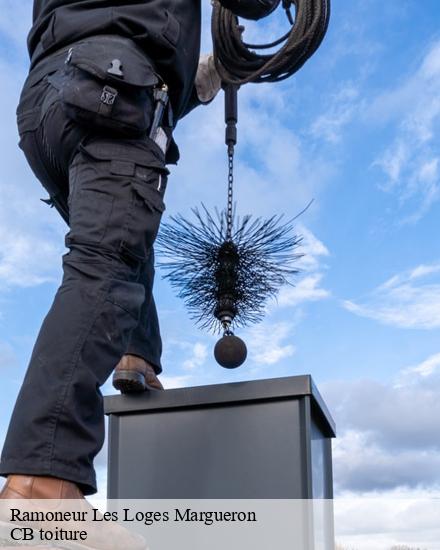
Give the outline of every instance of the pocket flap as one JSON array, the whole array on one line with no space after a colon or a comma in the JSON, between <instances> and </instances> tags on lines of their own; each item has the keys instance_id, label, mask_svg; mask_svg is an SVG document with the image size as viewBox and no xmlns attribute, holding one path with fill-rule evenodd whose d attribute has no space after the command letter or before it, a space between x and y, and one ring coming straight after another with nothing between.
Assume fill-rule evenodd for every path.
<instances>
[{"instance_id":1,"label":"pocket flap","mask_svg":"<svg viewBox=\"0 0 440 550\"><path fill-rule=\"evenodd\" d=\"M170 173L166 167L163 154L159 147L151 140L147 142L143 142L139 140L110 140L100 139L85 143L80 146L81 151L88 156L96 160L112 161L112 170L120 170L120 175L133 175L132 170L132 165L139 165L155 169L166 175Z\"/></svg>"},{"instance_id":2,"label":"pocket flap","mask_svg":"<svg viewBox=\"0 0 440 550\"><path fill-rule=\"evenodd\" d=\"M132 184L135 190L139 195L145 202L149 207L162 213L165 209L165 205L163 199L159 193L152 186L147 183L141 182L137 180L133 180Z\"/></svg>"},{"instance_id":3,"label":"pocket flap","mask_svg":"<svg viewBox=\"0 0 440 550\"><path fill-rule=\"evenodd\" d=\"M130 39L116 36L100 36L91 38L72 47L67 57L66 63L76 66L102 80L120 85L143 87L155 86L159 80L152 63L143 51Z\"/></svg>"},{"instance_id":4,"label":"pocket flap","mask_svg":"<svg viewBox=\"0 0 440 550\"><path fill-rule=\"evenodd\" d=\"M180 26L179 22L173 14L166 9L166 15L167 21L162 33L163 37L171 43L176 48L179 38L180 34Z\"/></svg>"}]
</instances>

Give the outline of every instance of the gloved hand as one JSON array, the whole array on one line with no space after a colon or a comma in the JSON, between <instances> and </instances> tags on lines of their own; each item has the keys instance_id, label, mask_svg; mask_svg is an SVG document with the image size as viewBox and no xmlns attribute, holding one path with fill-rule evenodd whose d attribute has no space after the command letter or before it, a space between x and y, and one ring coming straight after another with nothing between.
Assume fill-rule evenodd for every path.
<instances>
[{"instance_id":1,"label":"gloved hand","mask_svg":"<svg viewBox=\"0 0 440 550\"><path fill-rule=\"evenodd\" d=\"M195 80L195 85L198 98L202 104L206 104L213 100L221 88L221 79L216 69L213 54L203 54L200 58L197 72Z\"/></svg>"}]
</instances>

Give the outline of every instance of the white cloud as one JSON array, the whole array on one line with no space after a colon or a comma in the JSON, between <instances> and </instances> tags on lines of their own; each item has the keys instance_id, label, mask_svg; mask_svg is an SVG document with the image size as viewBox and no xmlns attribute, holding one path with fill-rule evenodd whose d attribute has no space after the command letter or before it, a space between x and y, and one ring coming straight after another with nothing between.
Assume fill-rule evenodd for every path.
<instances>
[{"instance_id":1,"label":"white cloud","mask_svg":"<svg viewBox=\"0 0 440 550\"><path fill-rule=\"evenodd\" d=\"M336 546L337 550L406 550L437 549L440 535L440 525L439 521L440 505L438 498L438 491L409 490L389 491L371 495L347 495L334 501L336 540L341 544Z\"/></svg>"},{"instance_id":2,"label":"white cloud","mask_svg":"<svg viewBox=\"0 0 440 550\"><path fill-rule=\"evenodd\" d=\"M330 143L335 144L341 141L344 128L352 121L359 108L359 91L358 86L351 82L347 82L342 84L338 92L332 95L328 100L325 112L317 117L312 123L310 132L313 137L324 140Z\"/></svg>"},{"instance_id":3,"label":"white cloud","mask_svg":"<svg viewBox=\"0 0 440 550\"><path fill-rule=\"evenodd\" d=\"M13 44L15 51L19 51L24 53L26 46L26 36L31 27L32 21L32 0L22 0L18 2L15 0L2 0L0 15L0 31L3 36L7 37L8 41Z\"/></svg>"},{"instance_id":4,"label":"white cloud","mask_svg":"<svg viewBox=\"0 0 440 550\"><path fill-rule=\"evenodd\" d=\"M17 358L15 354L14 350L11 345L5 342L0 342L0 371L6 368L16 367L17 363Z\"/></svg>"},{"instance_id":5,"label":"white cloud","mask_svg":"<svg viewBox=\"0 0 440 550\"><path fill-rule=\"evenodd\" d=\"M404 369L389 383L368 380L329 382L321 388L335 418L339 433L334 443L334 460L335 486L339 495L347 492L364 493L377 491L385 493L400 488L406 488L423 490L436 488L440 491L440 441L437 435L440 430L440 402L438 398L440 390L440 353L436 353L416 365Z\"/></svg>"},{"instance_id":6,"label":"white cloud","mask_svg":"<svg viewBox=\"0 0 440 550\"><path fill-rule=\"evenodd\" d=\"M191 384L192 376L190 375L173 376L171 375L160 375L160 379L165 389L173 389L178 388L187 387Z\"/></svg>"},{"instance_id":7,"label":"white cloud","mask_svg":"<svg viewBox=\"0 0 440 550\"><path fill-rule=\"evenodd\" d=\"M24 228L20 231L17 227L13 227L12 221L8 230L2 222L0 226L0 279L4 284L3 289L8 286L32 287L47 282L56 282L58 278L58 269L59 260L62 249L61 245L46 239L41 235L29 233ZM9 223L7 218L5 223Z\"/></svg>"},{"instance_id":8,"label":"white cloud","mask_svg":"<svg viewBox=\"0 0 440 550\"><path fill-rule=\"evenodd\" d=\"M430 265L421 265L410 271L394 276L374 290L361 303L347 300L342 303L347 310L360 316L367 317L385 324L402 328L411 328L432 329L440 327L440 281L439 277L440 269L440 263Z\"/></svg>"},{"instance_id":9,"label":"white cloud","mask_svg":"<svg viewBox=\"0 0 440 550\"><path fill-rule=\"evenodd\" d=\"M330 297L330 292L320 285L324 276L323 270L327 267L322 264L322 259L329 256L329 251L321 241L317 239L313 233L303 225L299 223L297 231L302 237L302 242L298 252L304 255L297 261L297 266L301 271L294 282L294 286L286 286L281 289L276 303L278 307L295 307L305 302L316 301Z\"/></svg>"},{"instance_id":10,"label":"white cloud","mask_svg":"<svg viewBox=\"0 0 440 550\"><path fill-rule=\"evenodd\" d=\"M440 273L440 264L435 264L427 265L423 264L419 266L418 266L411 271L408 277L412 280L417 279L424 276L437 273Z\"/></svg>"},{"instance_id":11,"label":"white cloud","mask_svg":"<svg viewBox=\"0 0 440 550\"><path fill-rule=\"evenodd\" d=\"M14 286L27 287L58 280L60 276L61 254L63 250L63 235L65 227L56 212L40 202L40 198L48 196L28 167L24 156L17 146L18 140L15 117L15 111L24 75L23 67L18 67L9 61L1 60L0 65L0 73L5 76L2 80L2 100L3 112L0 130L0 146L3 156L9 160L3 164L0 176L1 195L0 200L0 282L2 290Z\"/></svg>"},{"instance_id":12,"label":"white cloud","mask_svg":"<svg viewBox=\"0 0 440 550\"><path fill-rule=\"evenodd\" d=\"M322 259L330 255L329 251L322 241L321 241L307 228L302 224L298 224L297 230L298 234L302 236L302 240L300 252L303 254L298 263L299 268L309 271L320 269L324 266L321 265Z\"/></svg>"},{"instance_id":13,"label":"white cloud","mask_svg":"<svg viewBox=\"0 0 440 550\"><path fill-rule=\"evenodd\" d=\"M239 106L238 143L236 149L234 199L237 203L237 214L248 214L268 218L277 213L284 214L287 219L294 217L313 199L318 197L334 174L334 166L317 151L312 151L292 128L286 114L290 114L291 87L273 85L268 93L269 85L248 85L239 90ZM182 156L179 166L171 171L168 197L168 213L189 211L191 207L200 202L223 209L226 205L227 192L227 160L224 139L224 118L223 93L209 106L197 109L179 123L176 134ZM309 212L317 208L317 201Z\"/></svg>"},{"instance_id":14,"label":"white cloud","mask_svg":"<svg viewBox=\"0 0 440 550\"><path fill-rule=\"evenodd\" d=\"M282 288L279 294L277 305L282 307L285 306L293 307L305 302L316 301L327 298L330 294L328 290L320 287L323 273L310 275L300 279L294 286L286 286Z\"/></svg>"},{"instance_id":15,"label":"white cloud","mask_svg":"<svg viewBox=\"0 0 440 550\"><path fill-rule=\"evenodd\" d=\"M422 377L428 377L440 370L440 352L429 357L418 365L409 368L403 371L402 375L406 381L415 375L418 375Z\"/></svg>"},{"instance_id":16,"label":"white cloud","mask_svg":"<svg viewBox=\"0 0 440 550\"><path fill-rule=\"evenodd\" d=\"M439 171L440 149L438 145L440 134L440 100L438 94L440 83L440 42L435 42L426 54L417 71L398 87L379 96L366 111L365 116L382 122L392 122L397 124L397 131L393 140L385 150L375 160L373 164L381 169L386 179L378 186L384 191L396 194L401 207L409 203L411 212L404 217L404 222L417 222L440 197L440 178Z\"/></svg>"},{"instance_id":17,"label":"white cloud","mask_svg":"<svg viewBox=\"0 0 440 550\"><path fill-rule=\"evenodd\" d=\"M292 356L295 352L295 347L285 342L285 340L290 338L294 327L292 323L285 322L273 323L264 322L264 325L259 325L249 328L244 338L249 344L250 359L257 365L273 365L284 359Z\"/></svg>"},{"instance_id":18,"label":"white cloud","mask_svg":"<svg viewBox=\"0 0 440 550\"><path fill-rule=\"evenodd\" d=\"M415 487L420 486L427 487L435 485L439 486L440 452L432 450L424 451L419 449L405 450L398 449L390 450L377 443L371 435L356 431L348 431L343 433L334 444L333 460L336 490L349 489L354 492L387 491L404 486Z\"/></svg>"},{"instance_id":19,"label":"white cloud","mask_svg":"<svg viewBox=\"0 0 440 550\"><path fill-rule=\"evenodd\" d=\"M203 343L197 342L193 347L191 357L184 361L183 366L184 369L190 371L203 366L207 358L208 354L207 346Z\"/></svg>"},{"instance_id":20,"label":"white cloud","mask_svg":"<svg viewBox=\"0 0 440 550\"><path fill-rule=\"evenodd\" d=\"M318 197L320 193L334 173L334 164L327 161L316 151L311 151L293 130L285 115L289 110L289 104L291 89L274 87L269 94L265 85L244 87L241 92L240 105L239 139L237 149L237 174L236 178L237 196L241 209L268 217L276 212L283 213L289 218L297 214L313 199Z\"/></svg>"}]
</instances>

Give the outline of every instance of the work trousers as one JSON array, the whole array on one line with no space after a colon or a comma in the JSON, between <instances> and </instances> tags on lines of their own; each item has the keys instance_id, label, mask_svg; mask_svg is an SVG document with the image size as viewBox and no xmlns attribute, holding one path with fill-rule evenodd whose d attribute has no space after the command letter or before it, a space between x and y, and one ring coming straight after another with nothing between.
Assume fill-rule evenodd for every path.
<instances>
[{"instance_id":1,"label":"work trousers","mask_svg":"<svg viewBox=\"0 0 440 550\"><path fill-rule=\"evenodd\" d=\"M117 138L109 133L80 126L65 115L57 89L50 84L52 72L39 78L32 73L24 87L18 110L20 144L34 173L51 196L51 201L70 225L65 241L68 251L63 257L63 278L52 305L41 327L12 416L0 462L0 474L23 474L52 476L76 482L86 495L96 493L96 478L93 461L104 442L103 398L100 390L125 352L141 356L155 367L156 374L161 372L161 341L155 304L152 295L154 272L153 246L164 207L163 199L167 181L167 171L161 149L147 137L136 139Z\"/></svg>"}]
</instances>

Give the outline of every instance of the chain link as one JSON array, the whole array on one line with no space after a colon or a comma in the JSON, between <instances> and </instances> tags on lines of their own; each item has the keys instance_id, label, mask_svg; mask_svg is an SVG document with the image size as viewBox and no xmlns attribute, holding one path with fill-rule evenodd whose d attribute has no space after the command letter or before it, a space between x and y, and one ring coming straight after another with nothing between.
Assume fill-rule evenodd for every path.
<instances>
[{"instance_id":1,"label":"chain link","mask_svg":"<svg viewBox=\"0 0 440 550\"><path fill-rule=\"evenodd\" d=\"M227 223L226 240L228 241L232 240L233 218L233 191L234 175L233 171L234 167L234 147L230 146L228 149L228 193L227 216Z\"/></svg>"}]
</instances>

